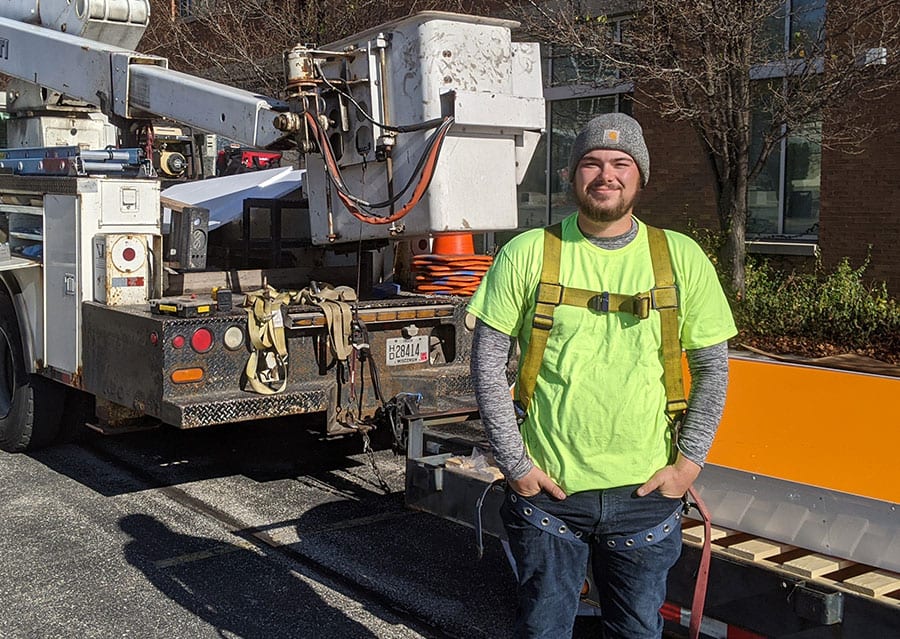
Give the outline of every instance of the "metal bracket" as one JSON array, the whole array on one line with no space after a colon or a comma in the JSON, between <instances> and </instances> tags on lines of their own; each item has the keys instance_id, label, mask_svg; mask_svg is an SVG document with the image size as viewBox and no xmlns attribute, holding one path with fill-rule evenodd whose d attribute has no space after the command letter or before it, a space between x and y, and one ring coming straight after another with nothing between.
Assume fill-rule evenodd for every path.
<instances>
[{"instance_id":1,"label":"metal bracket","mask_svg":"<svg viewBox=\"0 0 900 639\"><path fill-rule=\"evenodd\" d=\"M799 616L822 625L834 625L842 622L843 612L843 594L839 591L824 591L804 583L799 583L793 589L789 597L792 601L794 611Z\"/></svg>"}]
</instances>

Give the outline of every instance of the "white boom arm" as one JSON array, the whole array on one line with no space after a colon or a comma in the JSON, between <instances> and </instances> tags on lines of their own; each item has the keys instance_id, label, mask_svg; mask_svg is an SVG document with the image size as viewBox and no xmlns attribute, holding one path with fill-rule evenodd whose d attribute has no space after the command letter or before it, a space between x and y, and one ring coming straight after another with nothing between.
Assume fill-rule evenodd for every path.
<instances>
[{"instance_id":1,"label":"white boom arm","mask_svg":"<svg viewBox=\"0 0 900 639\"><path fill-rule=\"evenodd\" d=\"M0 12L19 19L0 18L0 72L99 107L106 114L123 120L160 116L254 147L267 147L289 134L301 151L308 153L305 189L310 201L310 228L314 244L517 228L518 221L516 184L521 181L537 145L545 116L538 45L511 41L512 21L439 12L426 12L388 23L317 50L298 45L285 56L287 102L277 100L167 69L167 60L70 34L66 16L45 27L21 22L27 11L11 11L15 0ZM84 16L118 7L124 24L135 27L124 7L141 6L147 0L74 0L75 13ZM112 24L88 20L81 32L95 31L94 38L122 39ZM41 11L48 6L70 0L42 0Z\"/></svg>"},{"instance_id":2,"label":"white boom arm","mask_svg":"<svg viewBox=\"0 0 900 639\"><path fill-rule=\"evenodd\" d=\"M272 125L277 112L288 109L284 102L168 69L167 59L141 54L130 50L7 18L0 18L0 72L64 94L69 97L98 106L107 114L127 118L162 116L253 147L268 146L285 135Z\"/></svg>"},{"instance_id":3,"label":"white boom arm","mask_svg":"<svg viewBox=\"0 0 900 639\"><path fill-rule=\"evenodd\" d=\"M149 23L150 11L149 0L62 0L5 0L0 8L0 15L15 21L42 26L49 29L125 48L135 48Z\"/></svg>"}]
</instances>

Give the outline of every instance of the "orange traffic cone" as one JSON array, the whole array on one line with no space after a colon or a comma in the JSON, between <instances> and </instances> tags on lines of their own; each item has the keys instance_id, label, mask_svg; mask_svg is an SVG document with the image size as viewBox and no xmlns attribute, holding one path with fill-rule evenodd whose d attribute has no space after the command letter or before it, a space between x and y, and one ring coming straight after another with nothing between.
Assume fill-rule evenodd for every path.
<instances>
[{"instance_id":1,"label":"orange traffic cone","mask_svg":"<svg viewBox=\"0 0 900 639\"><path fill-rule=\"evenodd\" d=\"M439 255L470 255L474 254L474 248L473 235L470 233L452 233L438 235L434 237L432 247L432 253Z\"/></svg>"},{"instance_id":2,"label":"orange traffic cone","mask_svg":"<svg viewBox=\"0 0 900 639\"><path fill-rule=\"evenodd\" d=\"M449 233L435 236L432 243L432 253L413 256L411 263L415 284L415 288L418 292L451 295L470 296L475 292L484 274L488 270L493 258L487 255L475 255L473 237L470 233Z\"/></svg>"}]
</instances>

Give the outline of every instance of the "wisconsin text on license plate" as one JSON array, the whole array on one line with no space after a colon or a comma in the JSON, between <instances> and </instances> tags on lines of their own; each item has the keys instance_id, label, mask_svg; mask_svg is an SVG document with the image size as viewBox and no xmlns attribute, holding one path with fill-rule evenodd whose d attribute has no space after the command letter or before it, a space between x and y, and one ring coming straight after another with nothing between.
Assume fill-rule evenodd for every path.
<instances>
[{"instance_id":1,"label":"wisconsin text on license plate","mask_svg":"<svg viewBox=\"0 0 900 639\"><path fill-rule=\"evenodd\" d=\"M429 338L426 334L409 338L390 338L386 340L387 351L386 358L386 364L390 366L428 362Z\"/></svg>"}]
</instances>

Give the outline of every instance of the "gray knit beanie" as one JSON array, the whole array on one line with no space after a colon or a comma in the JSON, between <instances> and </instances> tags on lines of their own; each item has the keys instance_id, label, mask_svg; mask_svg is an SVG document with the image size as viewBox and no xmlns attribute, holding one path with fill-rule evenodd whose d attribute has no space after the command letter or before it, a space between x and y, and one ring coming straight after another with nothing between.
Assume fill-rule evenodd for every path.
<instances>
[{"instance_id":1,"label":"gray knit beanie","mask_svg":"<svg viewBox=\"0 0 900 639\"><path fill-rule=\"evenodd\" d=\"M650 172L650 164L649 153L644 140L641 125L635 120L624 113L607 113L595 117L582 129L573 142L569 162L569 180L573 181L578 163L585 154L593 150L600 149L619 150L631 155L639 169L642 180L642 185L646 186Z\"/></svg>"}]
</instances>

